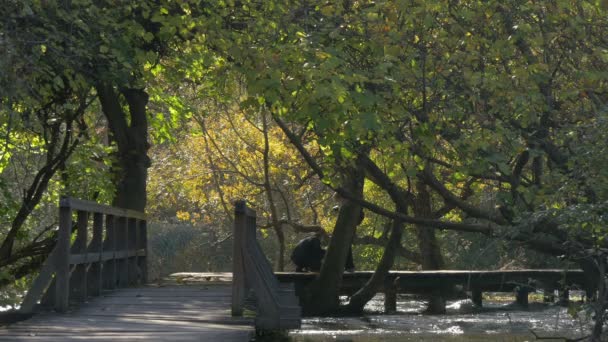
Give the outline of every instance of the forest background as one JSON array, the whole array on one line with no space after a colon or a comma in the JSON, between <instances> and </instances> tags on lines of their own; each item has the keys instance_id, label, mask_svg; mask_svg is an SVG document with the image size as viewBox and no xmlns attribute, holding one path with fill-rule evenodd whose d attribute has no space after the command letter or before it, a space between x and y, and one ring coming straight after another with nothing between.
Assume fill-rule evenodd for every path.
<instances>
[{"instance_id":1,"label":"forest background","mask_svg":"<svg viewBox=\"0 0 608 342\"><path fill-rule=\"evenodd\" d=\"M296 242L307 234L320 231L328 245L327 261L312 292L315 310L326 313L337 308L337 290L349 244L353 242L356 268L375 270L377 275L347 305L353 310L362 309L388 269L472 269L582 267L601 290L599 300L589 309L604 318L608 187L607 128L608 72L607 9L604 1L266 1L147 1L116 3L112 1L6 1L0 10L0 283L2 304L15 304L55 242L58 198L66 195L148 212L150 219L151 276L154 280L175 271L229 271L233 202L244 197L258 213L263 245L276 270L290 270L289 253ZM440 311L445 299L434 298L429 306ZM366 213L362 225L356 226L360 208Z\"/></svg>"}]
</instances>

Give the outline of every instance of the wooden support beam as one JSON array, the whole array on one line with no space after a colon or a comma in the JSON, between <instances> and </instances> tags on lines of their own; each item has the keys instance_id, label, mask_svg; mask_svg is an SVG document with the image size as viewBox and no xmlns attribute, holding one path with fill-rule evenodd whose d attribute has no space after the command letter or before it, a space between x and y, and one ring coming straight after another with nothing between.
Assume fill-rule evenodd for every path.
<instances>
[{"instance_id":1,"label":"wooden support beam","mask_svg":"<svg viewBox=\"0 0 608 342\"><path fill-rule=\"evenodd\" d=\"M29 313L33 312L38 300L40 300L52 281L52 276L55 271L57 264L57 250L55 247L41 268L38 278L37 277L28 291L20 307L19 311L22 313ZM55 290L53 286L51 290Z\"/></svg>"},{"instance_id":2,"label":"wooden support beam","mask_svg":"<svg viewBox=\"0 0 608 342\"><path fill-rule=\"evenodd\" d=\"M55 286L55 309L59 312L67 312L69 305L69 294L70 290L69 286L70 270L69 262L70 248L70 243L72 224L72 209L68 206L61 206L59 216L59 229L57 247L57 257L55 267L56 271Z\"/></svg>"},{"instance_id":3,"label":"wooden support beam","mask_svg":"<svg viewBox=\"0 0 608 342\"><path fill-rule=\"evenodd\" d=\"M543 302L546 303L551 303L555 302L555 298L554 289L545 289L543 292Z\"/></svg>"},{"instance_id":4,"label":"wooden support beam","mask_svg":"<svg viewBox=\"0 0 608 342\"><path fill-rule=\"evenodd\" d=\"M474 305L481 308L483 305L483 291L479 288L473 287L472 291L471 292L471 299Z\"/></svg>"},{"instance_id":5,"label":"wooden support beam","mask_svg":"<svg viewBox=\"0 0 608 342\"><path fill-rule=\"evenodd\" d=\"M529 288L526 286L522 286L516 289L516 302L517 304L522 306L523 307L527 307L528 305L528 300Z\"/></svg>"},{"instance_id":6,"label":"wooden support beam","mask_svg":"<svg viewBox=\"0 0 608 342\"><path fill-rule=\"evenodd\" d=\"M559 304L563 306L567 306L569 303L569 289L567 288L563 288L559 290Z\"/></svg>"},{"instance_id":7,"label":"wooden support beam","mask_svg":"<svg viewBox=\"0 0 608 342\"><path fill-rule=\"evenodd\" d=\"M231 308L232 316L242 316L246 293L245 273L243 255L243 247L246 230L246 203L243 201L238 201L235 206L235 217L233 231L233 271L232 284L232 301Z\"/></svg>"}]
</instances>

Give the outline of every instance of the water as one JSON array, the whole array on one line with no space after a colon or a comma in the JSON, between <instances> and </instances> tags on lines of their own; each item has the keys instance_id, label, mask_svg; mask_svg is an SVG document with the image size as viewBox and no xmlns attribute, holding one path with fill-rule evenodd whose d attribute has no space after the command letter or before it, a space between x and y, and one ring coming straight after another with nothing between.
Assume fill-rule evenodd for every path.
<instances>
[{"instance_id":1,"label":"water","mask_svg":"<svg viewBox=\"0 0 608 342\"><path fill-rule=\"evenodd\" d=\"M384 315L379 313L383 306L383 296L379 295L366 306L366 310L372 312L362 317L313 317L303 319L301 330L290 332L291 340L299 342L340 341L480 341L536 341L534 333L541 337L578 338L587 335L590 330L590 321L585 317L576 320L570 316L567 308L552 304L530 303L528 310L521 310L504 301L484 301L484 309L476 309L469 300L460 300L448 302L446 315L423 315L419 313L425 308L424 302L410 297L398 297L398 314Z\"/></svg>"}]
</instances>

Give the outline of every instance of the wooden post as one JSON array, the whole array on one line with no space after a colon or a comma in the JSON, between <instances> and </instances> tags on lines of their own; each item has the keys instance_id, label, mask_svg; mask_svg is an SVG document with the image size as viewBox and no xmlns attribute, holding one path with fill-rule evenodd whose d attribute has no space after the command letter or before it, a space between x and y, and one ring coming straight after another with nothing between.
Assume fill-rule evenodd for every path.
<instances>
[{"instance_id":1,"label":"wooden post","mask_svg":"<svg viewBox=\"0 0 608 342\"><path fill-rule=\"evenodd\" d=\"M384 285L384 293L385 297L384 304L384 313L393 313L397 311L397 304L396 306L397 298L397 292L394 279L390 277L386 277Z\"/></svg>"},{"instance_id":2,"label":"wooden post","mask_svg":"<svg viewBox=\"0 0 608 342\"><path fill-rule=\"evenodd\" d=\"M146 284L148 281L147 252L148 254L147 241L147 220L140 220L138 227L138 244L137 249L145 251L143 255L139 255L137 262L138 267L140 271L140 278L139 280L140 284Z\"/></svg>"},{"instance_id":3,"label":"wooden post","mask_svg":"<svg viewBox=\"0 0 608 342\"><path fill-rule=\"evenodd\" d=\"M60 204L59 223L59 227L57 247L56 273L55 284L55 301L54 299L55 309L59 312L66 312L69 307L69 289L70 267L69 263L70 249L70 241L72 225L72 211L69 202L63 204L63 198Z\"/></svg>"},{"instance_id":4,"label":"wooden post","mask_svg":"<svg viewBox=\"0 0 608 342\"><path fill-rule=\"evenodd\" d=\"M246 215L246 201L239 201L235 203L235 216L233 232L233 266L232 289L232 316L242 316L246 292L244 262L242 249L246 231L247 218Z\"/></svg>"},{"instance_id":5,"label":"wooden post","mask_svg":"<svg viewBox=\"0 0 608 342\"><path fill-rule=\"evenodd\" d=\"M471 293L472 296L471 299L474 305L478 307L482 307L483 305L483 293L481 289L479 288L473 287Z\"/></svg>"},{"instance_id":6,"label":"wooden post","mask_svg":"<svg viewBox=\"0 0 608 342\"><path fill-rule=\"evenodd\" d=\"M527 307L528 305L528 298L529 288L526 286L522 286L516 289L516 303L522 306Z\"/></svg>"},{"instance_id":7,"label":"wooden post","mask_svg":"<svg viewBox=\"0 0 608 342\"><path fill-rule=\"evenodd\" d=\"M559 291L559 304L565 306L567 306L569 303L569 290L568 288L564 288L560 290Z\"/></svg>"},{"instance_id":8,"label":"wooden post","mask_svg":"<svg viewBox=\"0 0 608 342\"><path fill-rule=\"evenodd\" d=\"M102 265L101 260L103 232L103 215L100 213L94 213L93 218L93 230L92 239L87 252L95 255L95 261L92 262L88 272L88 291L91 296L98 296L101 294L102 284Z\"/></svg>"},{"instance_id":9,"label":"wooden post","mask_svg":"<svg viewBox=\"0 0 608 342\"><path fill-rule=\"evenodd\" d=\"M117 263L114 257L114 253L116 252L116 235L117 221L115 215L106 215L106 235L105 240L103 246L103 255L112 254L112 258L104 262L103 267L102 274L103 281L102 281L104 289L115 289L117 284Z\"/></svg>"},{"instance_id":10,"label":"wooden post","mask_svg":"<svg viewBox=\"0 0 608 342\"><path fill-rule=\"evenodd\" d=\"M586 288L585 291L585 303L591 303L597 300L597 291L591 288Z\"/></svg>"}]
</instances>

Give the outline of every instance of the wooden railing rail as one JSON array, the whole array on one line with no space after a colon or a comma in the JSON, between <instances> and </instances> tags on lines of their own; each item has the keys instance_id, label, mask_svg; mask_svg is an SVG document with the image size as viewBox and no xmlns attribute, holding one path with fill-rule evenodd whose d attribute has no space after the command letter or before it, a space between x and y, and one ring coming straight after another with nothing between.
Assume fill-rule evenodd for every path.
<instances>
[{"instance_id":1,"label":"wooden railing rail","mask_svg":"<svg viewBox=\"0 0 608 342\"><path fill-rule=\"evenodd\" d=\"M232 316L241 316L248 291L253 290L256 300L256 329L271 330L290 329L299 328L301 323L301 311L293 287L289 288L281 287L268 260L265 256L256 238L256 212L248 208L245 201L238 201L235 206L235 217L233 237L233 263Z\"/></svg>"},{"instance_id":2,"label":"wooden railing rail","mask_svg":"<svg viewBox=\"0 0 608 342\"><path fill-rule=\"evenodd\" d=\"M145 213L103 205L94 202L65 197L59 202L59 227L57 244L45 262L39 274L26 295L20 308L20 312L27 313L34 311L37 303L52 306L58 312L66 312L71 302L85 302L89 296L99 296L103 290L109 290L121 287L140 285L147 281L147 223ZM75 240L71 244L73 228L77 229ZM74 225L74 215L77 220Z\"/></svg>"}]
</instances>

